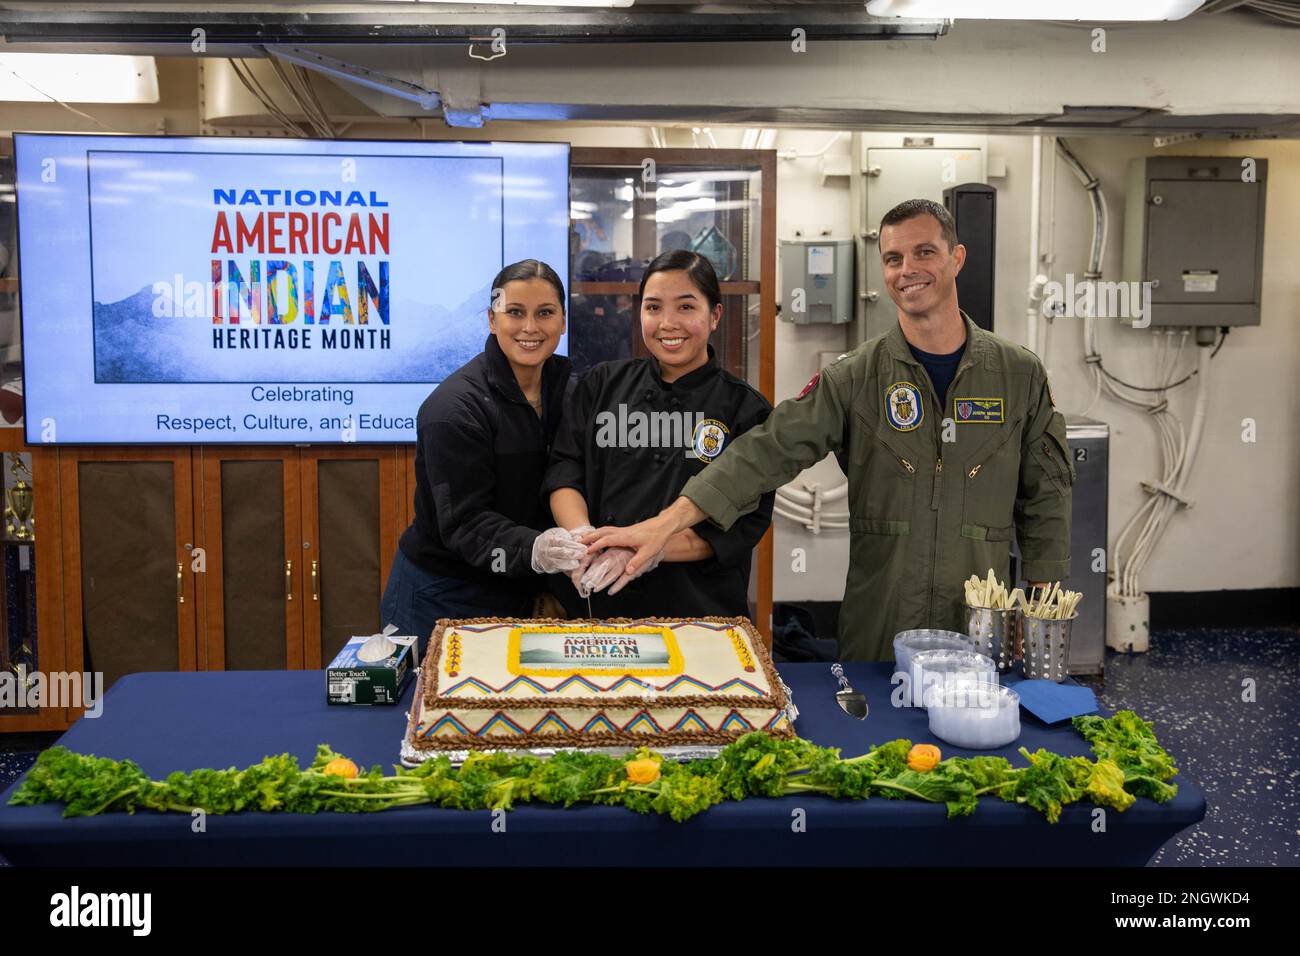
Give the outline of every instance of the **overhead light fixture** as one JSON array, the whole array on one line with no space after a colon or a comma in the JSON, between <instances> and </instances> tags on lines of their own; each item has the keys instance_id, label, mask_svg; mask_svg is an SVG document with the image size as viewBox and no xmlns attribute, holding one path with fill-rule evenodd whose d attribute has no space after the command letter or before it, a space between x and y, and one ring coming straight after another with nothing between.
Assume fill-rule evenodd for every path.
<instances>
[{"instance_id":1,"label":"overhead light fixture","mask_svg":"<svg viewBox=\"0 0 1300 956\"><path fill-rule=\"evenodd\" d=\"M156 63L153 56L45 53L0 53L0 101L19 102L119 103L158 103L159 97Z\"/></svg>"},{"instance_id":2,"label":"overhead light fixture","mask_svg":"<svg viewBox=\"0 0 1300 956\"><path fill-rule=\"evenodd\" d=\"M636 0L407 0L407 2L416 2L440 4L447 3L456 3L480 5L524 5L558 7L617 8L631 7ZM391 2L391 0L381 0L381 2Z\"/></svg>"},{"instance_id":3,"label":"overhead light fixture","mask_svg":"<svg viewBox=\"0 0 1300 956\"><path fill-rule=\"evenodd\" d=\"M922 19L1075 20L1094 21L1166 21L1183 19L1204 4L1203 0L1085 0L867 0L866 9L871 16Z\"/></svg>"}]
</instances>

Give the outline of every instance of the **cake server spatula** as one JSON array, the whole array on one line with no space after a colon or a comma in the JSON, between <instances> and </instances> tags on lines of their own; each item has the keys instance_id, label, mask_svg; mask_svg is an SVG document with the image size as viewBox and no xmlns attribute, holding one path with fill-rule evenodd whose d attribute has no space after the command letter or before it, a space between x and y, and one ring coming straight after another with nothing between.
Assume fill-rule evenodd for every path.
<instances>
[{"instance_id":1,"label":"cake server spatula","mask_svg":"<svg viewBox=\"0 0 1300 956\"><path fill-rule=\"evenodd\" d=\"M845 677L841 664L837 663L832 665L831 672L838 680L841 688L835 695L839 705L844 712L857 719L862 720L868 716L869 710L867 702L863 694L854 691Z\"/></svg>"}]
</instances>

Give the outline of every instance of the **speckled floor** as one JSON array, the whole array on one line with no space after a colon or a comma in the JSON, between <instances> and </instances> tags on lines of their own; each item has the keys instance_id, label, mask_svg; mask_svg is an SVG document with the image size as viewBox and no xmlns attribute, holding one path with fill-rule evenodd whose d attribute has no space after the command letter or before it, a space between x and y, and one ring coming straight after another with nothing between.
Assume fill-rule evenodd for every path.
<instances>
[{"instance_id":1,"label":"speckled floor","mask_svg":"<svg viewBox=\"0 0 1300 956\"><path fill-rule=\"evenodd\" d=\"M39 752L54 743L60 735L57 733L23 734L0 734L0 792L8 787L14 780L28 769Z\"/></svg>"},{"instance_id":2,"label":"speckled floor","mask_svg":"<svg viewBox=\"0 0 1300 956\"><path fill-rule=\"evenodd\" d=\"M1207 816L1199 825L1184 831L1156 852L1152 866L1300 866L1300 684L1300 628L1247 630L1208 629L1156 631L1149 652L1141 656L1108 653L1104 686L1091 682L1105 708L1134 710L1155 724L1160 740L1207 795ZM27 769L40 749L53 743L58 735L0 735L0 791Z\"/></svg>"},{"instance_id":3,"label":"speckled floor","mask_svg":"<svg viewBox=\"0 0 1300 956\"><path fill-rule=\"evenodd\" d=\"M20 734L0 734L0 792L6 789L9 785L29 768L39 752L56 743L59 733L22 733ZM9 865L2 855L0 857L0 867Z\"/></svg>"},{"instance_id":4,"label":"speckled floor","mask_svg":"<svg viewBox=\"0 0 1300 956\"><path fill-rule=\"evenodd\" d=\"M1205 629L1157 631L1152 636L1150 651L1144 655L1107 654L1104 688L1096 688L1103 707L1132 709L1155 724L1156 733L1181 767L1206 793L1207 817L1163 846L1151 860L1152 866L1300 866L1300 801L1295 790L1300 782L1300 628L1251 630Z\"/></svg>"}]
</instances>

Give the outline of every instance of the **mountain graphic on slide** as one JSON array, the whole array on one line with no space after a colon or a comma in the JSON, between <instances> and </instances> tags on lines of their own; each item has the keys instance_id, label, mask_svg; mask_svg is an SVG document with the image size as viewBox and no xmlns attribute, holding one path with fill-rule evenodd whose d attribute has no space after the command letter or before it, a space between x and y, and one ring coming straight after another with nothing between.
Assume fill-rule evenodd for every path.
<instances>
[{"instance_id":1,"label":"mountain graphic on slide","mask_svg":"<svg viewBox=\"0 0 1300 956\"><path fill-rule=\"evenodd\" d=\"M488 332L486 310L490 300L490 281L452 308L405 299L391 302L389 327L382 326L372 308L369 326L349 325L334 317L327 326L304 325L300 318L289 325L213 324L209 315L184 315L184 302L177 303L178 316L171 315L170 290L157 296L150 285L117 302L93 304L96 383L301 382L407 382L438 383L480 352ZM311 330L311 349L215 348L213 330L258 329ZM391 330L391 348L323 348L321 332L326 329L349 330L360 328ZM155 314L155 302L160 299L161 316Z\"/></svg>"}]
</instances>

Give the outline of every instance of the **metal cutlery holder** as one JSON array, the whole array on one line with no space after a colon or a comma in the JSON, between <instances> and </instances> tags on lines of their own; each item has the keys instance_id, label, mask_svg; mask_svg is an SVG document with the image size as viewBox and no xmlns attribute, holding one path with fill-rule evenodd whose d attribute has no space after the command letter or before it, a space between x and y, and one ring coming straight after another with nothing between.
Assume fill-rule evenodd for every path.
<instances>
[{"instance_id":1,"label":"metal cutlery holder","mask_svg":"<svg viewBox=\"0 0 1300 956\"><path fill-rule=\"evenodd\" d=\"M993 660L997 669L1002 672L1009 671L1019 656L1019 612L1016 608L1004 610L964 605L966 632L974 642L974 649L980 654Z\"/></svg>"},{"instance_id":2,"label":"metal cutlery holder","mask_svg":"<svg viewBox=\"0 0 1300 956\"><path fill-rule=\"evenodd\" d=\"M1072 622L1078 618L1077 613L1070 618L1062 620L1045 619L1022 615L1024 675L1026 679L1044 679L1062 683L1067 678Z\"/></svg>"}]
</instances>

